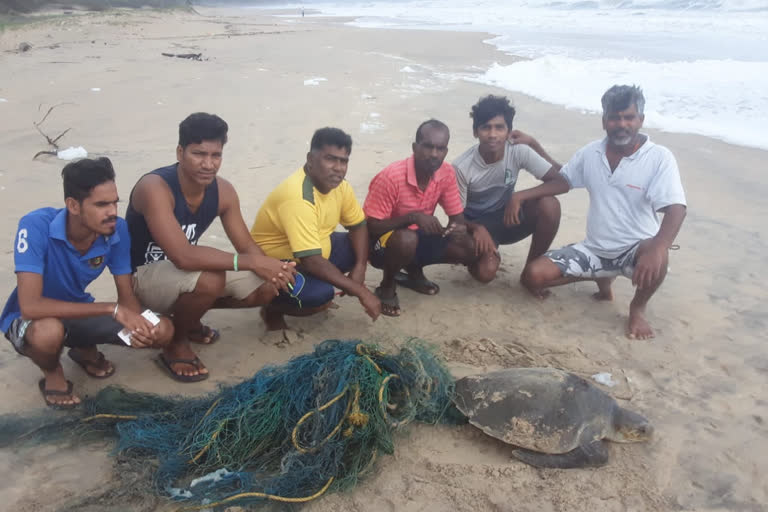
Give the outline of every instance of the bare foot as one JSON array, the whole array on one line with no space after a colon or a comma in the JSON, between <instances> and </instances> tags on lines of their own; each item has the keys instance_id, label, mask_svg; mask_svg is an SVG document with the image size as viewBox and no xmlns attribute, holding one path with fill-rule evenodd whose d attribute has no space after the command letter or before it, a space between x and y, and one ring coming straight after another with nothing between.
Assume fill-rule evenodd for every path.
<instances>
[{"instance_id":1,"label":"bare foot","mask_svg":"<svg viewBox=\"0 0 768 512\"><path fill-rule=\"evenodd\" d=\"M527 285L525 281L521 277L520 281L521 285L534 297L540 300L544 300L551 295L551 291L545 288L534 288Z\"/></svg>"},{"instance_id":2,"label":"bare foot","mask_svg":"<svg viewBox=\"0 0 768 512\"><path fill-rule=\"evenodd\" d=\"M260 315L265 324L268 331L277 331L290 329L285 321L283 314L272 311L268 311L268 307L261 307Z\"/></svg>"},{"instance_id":3,"label":"bare foot","mask_svg":"<svg viewBox=\"0 0 768 512\"><path fill-rule=\"evenodd\" d=\"M655 334L645 318L644 308L637 308L630 306L630 313L627 328L627 337L631 339L638 339L642 340L655 338Z\"/></svg>"},{"instance_id":4,"label":"bare foot","mask_svg":"<svg viewBox=\"0 0 768 512\"><path fill-rule=\"evenodd\" d=\"M599 291L592 295L593 299L599 301L612 301L614 297L612 290L612 284L615 278L601 278L595 280Z\"/></svg>"}]
</instances>

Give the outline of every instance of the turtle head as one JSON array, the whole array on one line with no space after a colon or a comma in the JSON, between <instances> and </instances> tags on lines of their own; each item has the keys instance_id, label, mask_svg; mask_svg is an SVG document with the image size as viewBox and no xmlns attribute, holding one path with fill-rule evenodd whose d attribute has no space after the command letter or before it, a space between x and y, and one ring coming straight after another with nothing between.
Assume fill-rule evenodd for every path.
<instances>
[{"instance_id":1,"label":"turtle head","mask_svg":"<svg viewBox=\"0 0 768 512\"><path fill-rule=\"evenodd\" d=\"M654 429L648 420L641 415L626 409L617 407L613 419L613 434L608 436L611 441L627 443L648 441L652 436Z\"/></svg>"}]
</instances>

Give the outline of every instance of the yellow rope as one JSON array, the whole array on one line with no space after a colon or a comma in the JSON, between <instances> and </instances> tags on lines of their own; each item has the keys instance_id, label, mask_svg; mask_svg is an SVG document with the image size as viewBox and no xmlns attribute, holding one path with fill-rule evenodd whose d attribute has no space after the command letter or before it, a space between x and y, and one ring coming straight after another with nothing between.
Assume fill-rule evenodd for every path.
<instances>
[{"instance_id":1,"label":"yellow rope","mask_svg":"<svg viewBox=\"0 0 768 512\"><path fill-rule=\"evenodd\" d=\"M208 442L192 459L188 461L188 465L194 463L207 452L223 428L227 421L228 420L223 420L217 429L211 437ZM219 399L215 400L203 416L198 424L198 428L200 426L205 418L210 415L210 414L219 403L221 399L220 397Z\"/></svg>"},{"instance_id":2,"label":"yellow rope","mask_svg":"<svg viewBox=\"0 0 768 512\"><path fill-rule=\"evenodd\" d=\"M392 379L400 379L399 375L395 374L391 374L384 378L380 386L378 394L378 398L381 411L386 419L389 415L386 410L386 405L384 402L384 392L387 387L388 382ZM389 421L389 423L392 428L396 428L409 422L408 418L400 421ZM410 395L407 388L404 388L405 394L408 399Z\"/></svg>"},{"instance_id":3,"label":"yellow rope","mask_svg":"<svg viewBox=\"0 0 768 512\"><path fill-rule=\"evenodd\" d=\"M104 414L99 414L81 419L81 422L87 423L93 420L102 419L108 419L129 420L134 420L138 418L138 416L132 415L126 415Z\"/></svg>"},{"instance_id":4,"label":"yellow rope","mask_svg":"<svg viewBox=\"0 0 768 512\"><path fill-rule=\"evenodd\" d=\"M365 359L372 364L379 374L382 374L382 370L373 360L370 356L370 353L368 349L365 345L361 343L356 346L356 350L357 354L361 356ZM380 351L375 351L375 355L383 355L384 353Z\"/></svg>"},{"instance_id":5,"label":"yellow rope","mask_svg":"<svg viewBox=\"0 0 768 512\"><path fill-rule=\"evenodd\" d=\"M315 451L336 435L343 425L347 418L352 402L351 400L347 402L347 406L341 420L326 438L317 445L310 448L304 448L299 444L298 437L298 432L299 428L306 420L317 412L323 411L338 401L346 394L350 387L345 386L343 390L336 396L328 402L316 410L310 411L303 416L297 423L292 432L292 437L291 435L293 446L301 453L309 453Z\"/></svg>"},{"instance_id":6,"label":"yellow rope","mask_svg":"<svg viewBox=\"0 0 768 512\"><path fill-rule=\"evenodd\" d=\"M326 492L334 480L331 476L324 486L317 492L311 496L296 498L283 497L259 492L254 492L242 493L230 496L220 501L203 505L188 507L177 508L177 512L185 512L198 511L206 509L211 509L239 499L248 498L264 498L275 501L287 503L302 503L310 501L317 498Z\"/></svg>"},{"instance_id":7,"label":"yellow rope","mask_svg":"<svg viewBox=\"0 0 768 512\"><path fill-rule=\"evenodd\" d=\"M227 420L222 421L216 431L214 432L209 441L192 459L188 461L188 464L192 464L194 463L207 452L224 427L227 422Z\"/></svg>"}]
</instances>

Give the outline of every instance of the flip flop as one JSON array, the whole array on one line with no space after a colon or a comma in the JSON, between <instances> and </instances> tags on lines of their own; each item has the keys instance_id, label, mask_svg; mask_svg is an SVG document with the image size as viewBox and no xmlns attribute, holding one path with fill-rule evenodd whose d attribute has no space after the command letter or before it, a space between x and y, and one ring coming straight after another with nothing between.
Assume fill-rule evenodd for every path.
<instances>
[{"instance_id":1,"label":"flip flop","mask_svg":"<svg viewBox=\"0 0 768 512\"><path fill-rule=\"evenodd\" d=\"M191 342L203 345L212 345L220 339L220 334L219 330L210 327L202 324L200 328L188 332L187 336L190 342ZM210 341L202 341L206 338L210 338ZM191 337L195 335L195 338Z\"/></svg>"},{"instance_id":2,"label":"flip flop","mask_svg":"<svg viewBox=\"0 0 768 512\"><path fill-rule=\"evenodd\" d=\"M407 273L401 271L396 274L395 279L398 285L426 295L435 295L439 293L440 289L439 285L425 278L414 280L409 277ZM431 292L428 290L434 290Z\"/></svg>"},{"instance_id":3,"label":"flip flop","mask_svg":"<svg viewBox=\"0 0 768 512\"><path fill-rule=\"evenodd\" d=\"M173 370L172 365L179 363L192 365L199 369L202 363L198 357L191 359L185 359L181 358L175 359L166 359L162 353L160 353L157 359L162 366L160 367L165 369L174 380L186 383L197 382L208 379L210 374L208 373L201 373L189 376L177 373Z\"/></svg>"},{"instance_id":4,"label":"flip flop","mask_svg":"<svg viewBox=\"0 0 768 512\"><path fill-rule=\"evenodd\" d=\"M111 362L109 368L103 376L89 371L89 368L98 367L103 367L102 365L107 361L103 353L98 352L98 357L96 361L90 361L85 358L78 352L72 349L68 350L68 356L76 363L92 378L103 379L110 377L115 373L115 367Z\"/></svg>"},{"instance_id":5,"label":"flip flop","mask_svg":"<svg viewBox=\"0 0 768 512\"><path fill-rule=\"evenodd\" d=\"M397 314L393 314L387 313L383 307L382 308L381 314L391 317L399 317L401 313L399 299L396 293L393 297L385 298L381 296L381 287L377 287L374 293L380 300L382 304L388 306L392 308L397 308Z\"/></svg>"},{"instance_id":6,"label":"flip flop","mask_svg":"<svg viewBox=\"0 0 768 512\"><path fill-rule=\"evenodd\" d=\"M56 397L63 396L67 396L72 397L73 385L71 381L67 380L67 391L51 390L45 389L45 380L44 378L39 381L39 388L47 406L53 409L62 410L67 410L76 408L80 403L62 404L50 401L49 402L49 397L56 396Z\"/></svg>"}]
</instances>

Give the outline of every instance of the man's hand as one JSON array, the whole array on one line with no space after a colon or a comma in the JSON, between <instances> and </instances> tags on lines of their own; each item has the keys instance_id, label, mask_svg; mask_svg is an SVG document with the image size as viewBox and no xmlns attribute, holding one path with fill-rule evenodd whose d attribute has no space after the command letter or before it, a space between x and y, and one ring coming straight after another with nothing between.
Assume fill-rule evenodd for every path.
<instances>
[{"instance_id":1,"label":"man's hand","mask_svg":"<svg viewBox=\"0 0 768 512\"><path fill-rule=\"evenodd\" d=\"M381 303L378 297L371 292L363 285L361 293L357 296L367 315L374 321L378 318L381 312Z\"/></svg>"},{"instance_id":2,"label":"man's hand","mask_svg":"<svg viewBox=\"0 0 768 512\"><path fill-rule=\"evenodd\" d=\"M420 212L417 212L412 215L414 216L413 223L417 224L419 228L427 234L432 235L442 235L444 230L438 219L434 216L425 214Z\"/></svg>"},{"instance_id":3,"label":"man's hand","mask_svg":"<svg viewBox=\"0 0 768 512\"><path fill-rule=\"evenodd\" d=\"M291 291L288 285L295 283L295 262L286 262L273 258L265 256L256 256L248 254L240 254L242 269L251 270L264 280L271 283L276 287L283 290L287 293Z\"/></svg>"},{"instance_id":4,"label":"man's hand","mask_svg":"<svg viewBox=\"0 0 768 512\"><path fill-rule=\"evenodd\" d=\"M639 289L646 289L651 287L657 281L664 271L663 267L665 260L666 247L650 239L641 243L638 249L637 258L632 278L632 283Z\"/></svg>"},{"instance_id":5,"label":"man's hand","mask_svg":"<svg viewBox=\"0 0 768 512\"><path fill-rule=\"evenodd\" d=\"M451 222L448 226L443 233L443 237L447 237L451 235L462 236L467 234L467 228L466 224L457 222Z\"/></svg>"},{"instance_id":6,"label":"man's hand","mask_svg":"<svg viewBox=\"0 0 768 512\"><path fill-rule=\"evenodd\" d=\"M505 208L504 217L504 225L508 227L514 225L520 225L520 212L522 204L520 200L518 194L513 192L509 199Z\"/></svg>"},{"instance_id":7,"label":"man's hand","mask_svg":"<svg viewBox=\"0 0 768 512\"><path fill-rule=\"evenodd\" d=\"M512 130L509 135L509 139L512 144L522 144L532 146L536 144L536 140L531 136L519 130Z\"/></svg>"},{"instance_id":8,"label":"man's hand","mask_svg":"<svg viewBox=\"0 0 768 512\"><path fill-rule=\"evenodd\" d=\"M131 338L131 347L136 348L145 348L153 346L156 340L156 330L152 323L142 316L126 307L122 307L118 306L115 320L130 332Z\"/></svg>"},{"instance_id":9,"label":"man's hand","mask_svg":"<svg viewBox=\"0 0 768 512\"><path fill-rule=\"evenodd\" d=\"M476 257L485 254L496 253L496 247L492 237L485 227L481 225L474 227L472 234L474 241Z\"/></svg>"}]
</instances>

